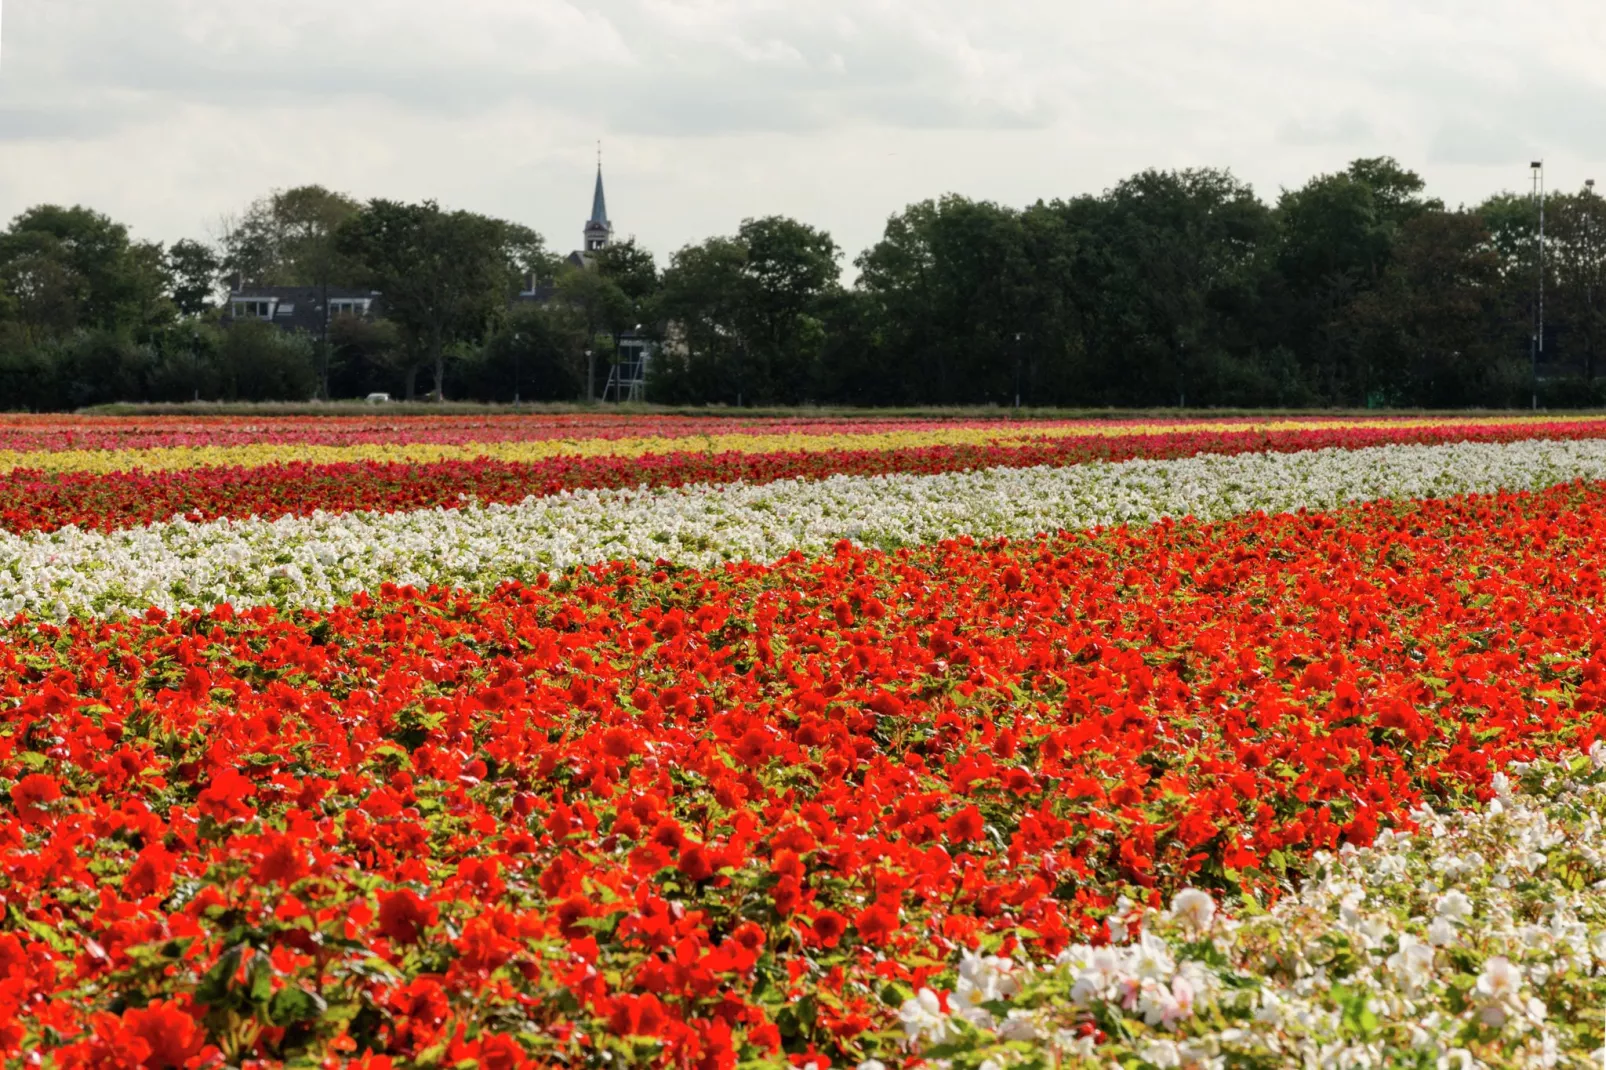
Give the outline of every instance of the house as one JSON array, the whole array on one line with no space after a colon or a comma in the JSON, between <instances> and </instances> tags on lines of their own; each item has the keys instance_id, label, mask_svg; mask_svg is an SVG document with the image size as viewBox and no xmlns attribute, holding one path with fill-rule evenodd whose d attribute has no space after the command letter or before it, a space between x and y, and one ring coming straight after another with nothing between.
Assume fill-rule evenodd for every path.
<instances>
[{"instance_id":1,"label":"house","mask_svg":"<svg viewBox=\"0 0 1606 1070\"><path fill-rule=\"evenodd\" d=\"M380 313L379 294L372 290L313 286L260 286L243 288L231 292L224 314L225 323L253 320L265 321L286 330L300 330L320 337L327 324L342 316L370 317Z\"/></svg>"}]
</instances>

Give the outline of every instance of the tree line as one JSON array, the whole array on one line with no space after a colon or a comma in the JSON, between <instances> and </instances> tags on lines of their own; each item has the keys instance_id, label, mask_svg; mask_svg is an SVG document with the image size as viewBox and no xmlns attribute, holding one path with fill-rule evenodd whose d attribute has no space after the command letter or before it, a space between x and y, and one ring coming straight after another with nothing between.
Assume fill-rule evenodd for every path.
<instances>
[{"instance_id":1,"label":"tree line","mask_svg":"<svg viewBox=\"0 0 1606 1070\"><path fill-rule=\"evenodd\" d=\"M889 219L880 241L854 259L855 280L844 284L844 253L827 232L784 216L765 217L671 253L664 268L631 238L603 249L582 269L558 257L528 226L437 205L356 199L316 186L273 192L243 209L211 241L144 242L91 208L42 205L23 212L0 236L0 408L57 409L115 400L296 399L390 393L493 401L594 399L626 335L653 340L647 398L665 403L1292 406L1585 406L1606 402L1606 206L1592 188L1545 194L1543 246L1537 200L1505 192L1472 207L1449 208L1395 160L1373 157L1281 193L1269 204L1225 170L1144 171L1101 193L1014 207L952 195L911 205ZM271 285L368 289L380 294L381 317L337 316L315 334L227 318L226 291Z\"/></svg>"}]
</instances>

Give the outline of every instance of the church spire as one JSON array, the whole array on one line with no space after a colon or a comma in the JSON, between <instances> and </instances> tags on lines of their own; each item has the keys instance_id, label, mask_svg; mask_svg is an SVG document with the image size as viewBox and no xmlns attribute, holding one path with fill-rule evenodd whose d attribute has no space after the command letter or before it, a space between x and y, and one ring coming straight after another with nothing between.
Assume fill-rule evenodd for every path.
<instances>
[{"instance_id":1,"label":"church spire","mask_svg":"<svg viewBox=\"0 0 1606 1070\"><path fill-rule=\"evenodd\" d=\"M597 170L591 215L584 228L586 253L594 252L607 246L611 238L612 227L607 215L601 164L601 150L599 141L598 148Z\"/></svg>"},{"instance_id":2,"label":"church spire","mask_svg":"<svg viewBox=\"0 0 1606 1070\"><path fill-rule=\"evenodd\" d=\"M608 224L605 200L602 171L600 143L599 141L597 153L597 169L591 217L589 222Z\"/></svg>"}]
</instances>

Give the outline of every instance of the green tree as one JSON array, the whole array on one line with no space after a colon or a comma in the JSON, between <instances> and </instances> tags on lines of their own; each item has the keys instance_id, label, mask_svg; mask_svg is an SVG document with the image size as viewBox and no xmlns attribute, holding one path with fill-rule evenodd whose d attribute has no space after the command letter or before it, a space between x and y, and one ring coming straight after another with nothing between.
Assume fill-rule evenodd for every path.
<instances>
[{"instance_id":1,"label":"green tree","mask_svg":"<svg viewBox=\"0 0 1606 1070\"><path fill-rule=\"evenodd\" d=\"M224 221L222 268L238 286L357 286L362 267L340 249L336 237L341 226L361 211L361 205L349 196L316 184L275 191L254 201L238 217Z\"/></svg>"},{"instance_id":2,"label":"green tree","mask_svg":"<svg viewBox=\"0 0 1606 1070\"><path fill-rule=\"evenodd\" d=\"M1546 197L1546 237L1547 283L1552 287L1546 303L1546 321L1558 325L1558 357L1569 367L1576 368L1587 383L1592 383L1599 373L1601 356L1606 350L1606 201L1590 187L1576 193L1557 193Z\"/></svg>"},{"instance_id":3,"label":"green tree","mask_svg":"<svg viewBox=\"0 0 1606 1070\"><path fill-rule=\"evenodd\" d=\"M476 365L464 376L476 396L502 401L551 401L572 400L580 396L583 388L583 367L576 358L582 350L583 339L572 318L563 314L563 310L532 303L520 303L487 340Z\"/></svg>"},{"instance_id":4,"label":"green tree","mask_svg":"<svg viewBox=\"0 0 1606 1070\"><path fill-rule=\"evenodd\" d=\"M513 286L513 243L519 235L502 221L463 211L445 211L432 201L411 205L376 198L340 228L338 246L341 253L363 266L363 280L382 294L386 316L397 324L410 357L406 392L413 397L415 372L420 365L433 368L433 398L443 398L447 354L460 343L479 341L492 321L505 311L507 298Z\"/></svg>"},{"instance_id":5,"label":"green tree","mask_svg":"<svg viewBox=\"0 0 1606 1070\"><path fill-rule=\"evenodd\" d=\"M602 276L613 281L630 301L639 304L649 299L659 290L660 278L655 259L650 251L640 247L634 237L613 243L591 254L591 266Z\"/></svg>"},{"instance_id":6,"label":"green tree","mask_svg":"<svg viewBox=\"0 0 1606 1070\"><path fill-rule=\"evenodd\" d=\"M657 306L663 318L674 322L675 336L666 348L669 375L729 401L794 403L807 399L819 374L819 358L826 342L822 314L839 289L839 249L827 233L786 217L745 219L734 238L715 238L677 252L663 278Z\"/></svg>"},{"instance_id":7,"label":"green tree","mask_svg":"<svg viewBox=\"0 0 1606 1070\"><path fill-rule=\"evenodd\" d=\"M615 280L590 267L576 267L570 266L557 279L557 298L561 306L567 310L580 328L576 338L581 342L585 371L585 401L595 402L598 356L606 340L616 343L619 334L631 325L633 312L631 303Z\"/></svg>"},{"instance_id":8,"label":"green tree","mask_svg":"<svg viewBox=\"0 0 1606 1070\"><path fill-rule=\"evenodd\" d=\"M882 371L902 384L910 400L945 403L963 400L1000 400L1011 396L1014 365L1020 353L1021 287L1028 273L1019 211L950 194L940 200L916 203L888 221L882 240L858 259L859 287L869 295L878 313Z\"/></svg>"},{"instance_id":9,"label":"green tree","mask_svg":"<svg viewBox=\"0 0 1606 1070\"><path fill-rule=\"evenodd\" d=\"M1283 345L1304 357L1308 379L1323 398L1332 403L1363 404L1387 376L1388 355L1369 352L1355 312L1355 301L1378 285L1388 267L1399 232L1408 221L1423 212L1442 209L1441 203L1422 197L1423 181L1388 158L1357 160L1344 172L1316 177L1298 190L1283 193L1276 210L1279 241L1275 287L1268 306L1269 343Z\"/></svg>"},{"instance_id":10,"label":"green tree","mask_svg":"<svg viewBox=\"0 0 1606 1070\"><path fill-rule=\"evenodd\" d=\"M161 246L131 240L126 227L89 208L40 205L23 212L0 237L0 283L5 296L4 310L34 343L80 329L107 331L141 338L172 318L173 308L165 296L168 282Z\"/></svg>"},{"instance_id":11,"label":"green tree","mask_svg":"<svg viewBox=\"0 0 1606 1070\"><path fill-rule=\"evenodd\" d=\"M1483 400L1511 401L1512 352L1502 334L1499 298L1500 262L1482 218L1474 212L1429 209L1406 221L1395 238L1388 266L1378 284L1358 295L1353 307L1356 330L1378 365L1372 388L1387 402L1398 404L1410 399L1419 404L1461 405Z\"/></svg>"},{"instance_id":12,"label":"green tree","mask_svg":"<svg viewBox=\"0 0 1606 1070\"><path fill-rule=\"evenodd\" d=\"M738 395L734 384L742 352L741 323L747 249L737 238L717 237L677 250L663 276L657 307L666 324L666 337L654 366L652 396L663 401L735 401Z\"/></svg>"},{"instance_id":13,"label":"green tree","mask_svg":"<svg viewBox=\"0 0 1606 1070\"><path fill-rule=\"evenodd\" d=\"M212 307L212 299L216 295L222 265L220 259L211 247L191 239L180 239L167 249L166 264L171 283L172 299L180 314L187 316L201 316Z\"/></svg>"},{"instance_id":14,"label":"green tree","mask_svg":"<svg viewBox=\"0 0 1606 1070\"><path fill-rule=\"evenodd\" d=\"M284 400L304 401L312 397L318 386L313 343L304 333L283 331L265 322L248 320L233 324L226 333L220 356L223 391L226 399L253 401Z\"/></svg>"}]
</instances>

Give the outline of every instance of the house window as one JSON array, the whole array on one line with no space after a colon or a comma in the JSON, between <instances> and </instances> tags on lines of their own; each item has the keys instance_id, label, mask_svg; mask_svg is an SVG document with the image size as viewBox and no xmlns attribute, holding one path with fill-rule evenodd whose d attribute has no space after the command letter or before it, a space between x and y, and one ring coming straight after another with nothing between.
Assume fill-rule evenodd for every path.
<instances>
[{"instance_id":1,"label":"house window","mask_svg":"<svg viewBox=\"0 0 1606 1070\"><path fill-rule=\"evenodd\" d=\"M251 318L267 320L272 318L274 301L263 299L252 299L240 300L233 300L233 316L237 319L246 319Z\"/></svg>"},{"instance_id":2,"label":"house window","mask_svg":"<svg viewBox=\"0 0 1606 1070\"><path fill-rule=\"evenodd\" d=\"M361 316L366 314L369 303L367 299L337 299L329 301L329 309L331 316L350 315Z\"/></svg>"}]
</instances>

